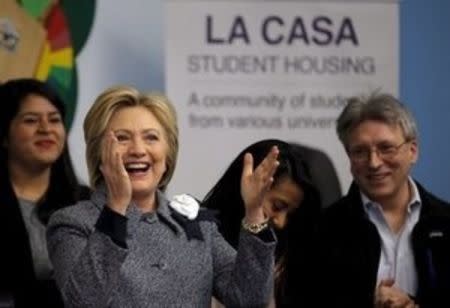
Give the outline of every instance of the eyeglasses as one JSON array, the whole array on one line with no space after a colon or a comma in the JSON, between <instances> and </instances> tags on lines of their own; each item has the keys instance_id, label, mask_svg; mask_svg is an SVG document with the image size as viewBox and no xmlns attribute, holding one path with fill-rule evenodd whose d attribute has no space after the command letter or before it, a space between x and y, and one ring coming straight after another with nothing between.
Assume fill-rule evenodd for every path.
<instances>
[{"instance_id":1,"label":"eyeglasses","mask_svg":"<svg viewBox=\"0 0 450 308\"><path fill-rule=\"evenodd\" d=\"M359 146L352 148L348 150L349 156L352 161L356 163L367 163L369 160L373 151L375 152L380 159L391 160L396 157L401 147L411 141L410 140L406 140L398 145L394 145L387 143L382 143L375 145L372 149L364 146Z\"/></svg>"}]
</instances>

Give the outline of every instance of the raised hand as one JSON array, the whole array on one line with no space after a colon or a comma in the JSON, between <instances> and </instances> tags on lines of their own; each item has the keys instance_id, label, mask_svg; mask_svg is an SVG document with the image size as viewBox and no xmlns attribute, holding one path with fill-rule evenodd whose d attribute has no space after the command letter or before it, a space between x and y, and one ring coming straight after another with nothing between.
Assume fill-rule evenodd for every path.
<instances>
[{"instance_id":1,"label":"raised hand","mask_svg":"<svg viewBox=\"0 0 450 308\"><path fill-rule=\"evenodd\" d=\"M100 171L102 172L108 192L108 199L107 206L111 208L112 210L121 214L125 215L127 208L131 201L132 193L131 182L128 174L124 166L121 153L119 147L119 142L113 132L111 130L105 134L102 146L102 153Z\"/></svg>"},{"instance_id":2,"label":"raised hand","mask_svg":"<svg viewBox=\"0 0 450 308\"><path fill-rule=\"evenodd\" d=\"M262 205L265 194L270 188L273 182L273 176L279 164L277 160L279 152L278 148L275 145L260 164L254 169L253 157L250 153L246 153L244 157L243 169L241 179L241 193L245 206L246 214L244 219L251 224L264 222L266 218L264 214Z\"/></svg>"}]
</instances>

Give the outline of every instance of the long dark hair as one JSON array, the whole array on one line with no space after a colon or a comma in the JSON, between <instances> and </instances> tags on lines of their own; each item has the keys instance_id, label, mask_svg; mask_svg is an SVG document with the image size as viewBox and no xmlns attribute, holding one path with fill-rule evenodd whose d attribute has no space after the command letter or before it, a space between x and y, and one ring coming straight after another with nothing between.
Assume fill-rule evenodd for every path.
<instances>
[{"instance_id":1,"label":"long dark hair","mask_svg":"<svg viewBox=\"0 0 450 308\"><path fill-rule=\"evenodd\" d=\"M0 114L0 176L2 179L2 191L0 200L4 199L17 202L17 198L14 194L9 177L9 173L7 164L8 158L8 153L7 149L4 145L6 140L8 139L11 122L18 113L23 102L29 95L33 94L43 97L56 107L63 118L65 117L65 107L64 103L52 88L47 84L37 80L25 78L12 80L0 85L0 100L2 107ZM62 153L52 166L49 186L47 191L44 195L38 202L38 215L42 222L46 225L51 214L58 209L70 204L74 203L81 198L87 197L88 191L86 187L81 187L76 177L71 161L66 139Z\"/></svg>"},{"instance_id":2,"label":"long dark hair","mask_svg":"<svg viewBox=\"0 0 450 308\"><path fill-rule=\"evenodd\" d=\"M277 267L281 269L280 276L276 279L275 292L275 298L278 306L291 305L297 303L298 291L294 289L297 278L302 275L308 268L308 251L303 251L311 246L314 236L320 210L320 198L317 190L310 181L310 173L302 158L288 143L275 139L267 139L252 144L242 151L233 161L220 179L206 195L203 201L203 206L218 211L219 230L227 241L236 249L238 242L241 221L245 214L244 204L240 192L240 179L242 172L244 154L248 152L253 155L255 167L261 162L273 146L277 146L279 150L278 162L280 163L274 176L274 186L282 178L288 177L304 190L304 198L301 204L289 217L285 228L277 231L278 244L276 250L276 257Z\"/></svg>"}]
</instances>

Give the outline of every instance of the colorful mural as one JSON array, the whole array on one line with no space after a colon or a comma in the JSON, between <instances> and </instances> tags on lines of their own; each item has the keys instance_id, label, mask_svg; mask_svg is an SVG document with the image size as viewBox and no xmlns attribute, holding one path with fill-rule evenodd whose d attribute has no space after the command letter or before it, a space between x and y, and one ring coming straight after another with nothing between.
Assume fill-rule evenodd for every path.
<instances>
[{"instance_id":1,"label":"colorful mural","mask_svg":"<svg viewBox=\"0 0 450 308\"><path fill-rule=\"evenodd\" d=\"M67 104L67 110L66 124L69 129L72 123L76 107L78 87L77 82L77 73L76 56L81 50L88 37L93 22L95 11L95 1L91 0L63 0L59 1L51 0L22 0L18 3L25 11L38 21L39 21L46 31L46 36L43 48L34 77L40 80L47 82L55 88L63 99Z\"/></svg>"}]
</instances>

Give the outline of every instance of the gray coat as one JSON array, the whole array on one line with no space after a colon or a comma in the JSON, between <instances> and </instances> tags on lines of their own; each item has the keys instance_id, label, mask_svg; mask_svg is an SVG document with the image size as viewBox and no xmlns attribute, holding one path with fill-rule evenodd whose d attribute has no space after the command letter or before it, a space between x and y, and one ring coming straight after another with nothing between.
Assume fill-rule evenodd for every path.
<instances>
[{"instance_id":1,"label":"gray coat","mask_svg":"<svg viewBox=\"0 0 450 308\"><path fill-rule=\"evenodd\" d=\"M266 305L272 291L275 239L263 241L258 237L245 231L241 232L239 247L237 252L225 241L218 231L215 223L210 220L200 220L199 224L203 239L188 238L184 229L173 216L164 195L159 191L157 197L159 206L156 212L151 214L142 214L133 203L129 207L126 216L126 246L121 245L98 227L98 221L103 219L101 213L105 211L106 193L103 188L93 193L91 199L58 211L51 218L47 232L49 251L55 272L55 277L67 307L210 307L212 294L230 307L257 307Z\"/></svg>"}]
</instances>

